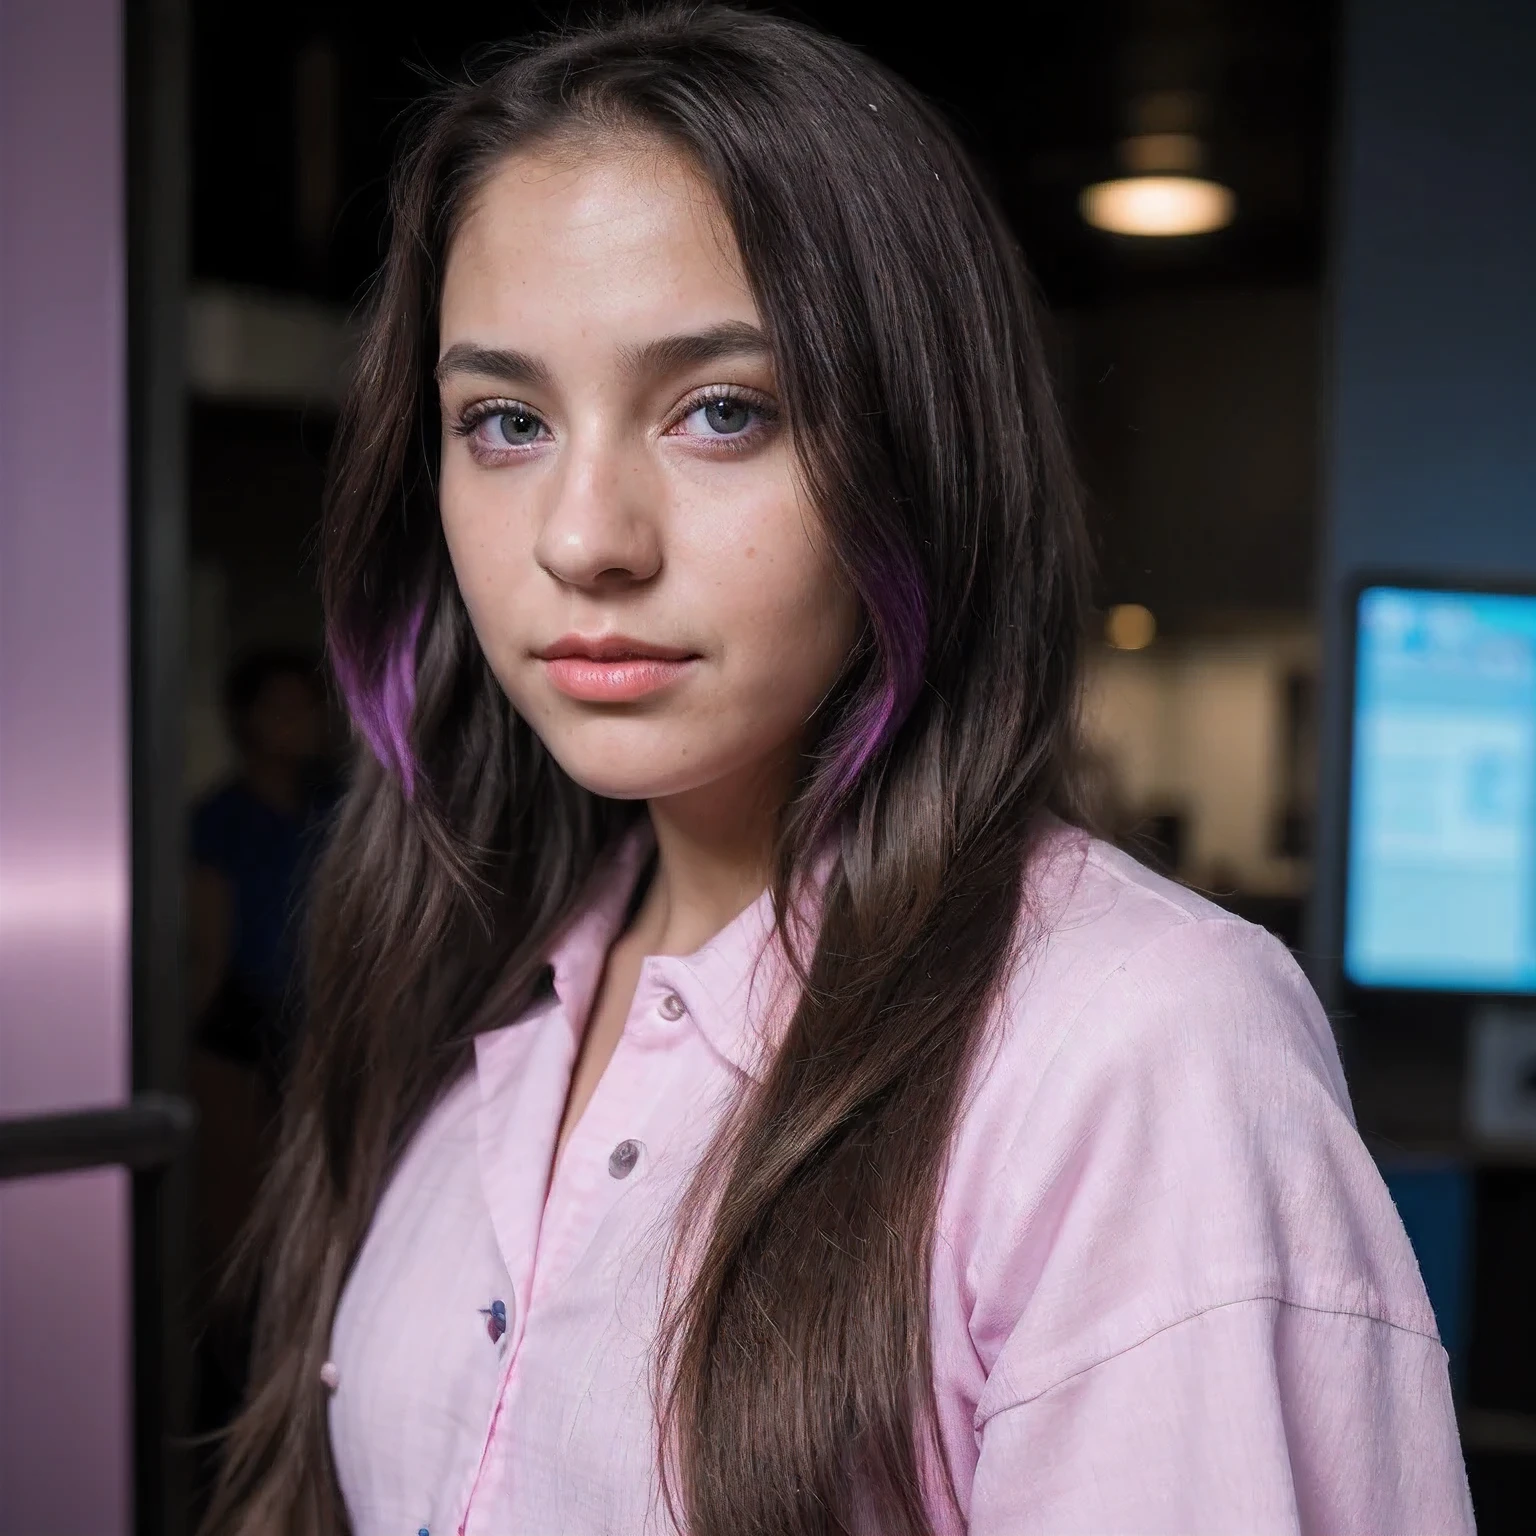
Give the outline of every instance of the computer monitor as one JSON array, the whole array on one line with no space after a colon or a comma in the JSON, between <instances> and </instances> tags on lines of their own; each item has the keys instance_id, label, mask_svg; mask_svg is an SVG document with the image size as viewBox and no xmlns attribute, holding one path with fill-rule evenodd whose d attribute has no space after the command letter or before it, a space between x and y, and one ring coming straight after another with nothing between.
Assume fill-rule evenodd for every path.
<instances>
[{"instance_id":1,"label":"computer monitor","mask_svg":"<svg viewBox=\"0 0 1536 1536\"><path fill-rule=\"evenodd\" d=\"M1343 965L1347 980L1358 987L1507 995L1536 993L1536 592L1457 589L1385 580L1362 587L1356 599L1352 732Z\"/></svg>"}]
</instances>

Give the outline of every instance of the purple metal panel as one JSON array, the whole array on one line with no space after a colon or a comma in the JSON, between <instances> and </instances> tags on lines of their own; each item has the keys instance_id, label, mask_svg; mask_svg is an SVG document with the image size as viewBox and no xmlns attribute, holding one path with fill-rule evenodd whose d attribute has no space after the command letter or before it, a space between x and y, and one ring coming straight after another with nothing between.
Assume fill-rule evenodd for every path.
<instances>
[{"instance_id":1,"label":"purple metal panel","mask_svg":"<svg viewBox=\"0 0 1536 1536\"><path fill-rule=\"evenodd\" d=\"M120 0L0 0L0 1115L122 1101L128 1095L129 880L123 231L122 48ZM124 1176L105 1171L0 1186L0 1529L109 1536L130 1528L129 1217Z\"/></svg>"}]
</instances>

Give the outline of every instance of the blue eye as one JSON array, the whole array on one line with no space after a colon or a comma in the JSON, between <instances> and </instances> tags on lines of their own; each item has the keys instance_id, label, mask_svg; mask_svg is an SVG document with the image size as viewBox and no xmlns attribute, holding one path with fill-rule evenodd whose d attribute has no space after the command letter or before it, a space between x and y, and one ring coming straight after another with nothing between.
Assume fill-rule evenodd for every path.
<instances>
[{"instance_id":1,"label":"blue eye","mask_svg":"<svg viewBox=\"0 0 1536 1536\"><path fill-rule=\"evenodd\" d=\"M538 418L526 410L515 409L499 411L485 418L485 424L493 445L497 446L528 447L538 440L543 426Z\"/></svg>"},{"instance_id":2,"label":"blue eye","mask_svg":"<svg viewBox=\"0 0 1536 1536\"><path fill-rule=\"evenodd\" d=\"M738 436L749 429L758 413L755 407L740 398L728 396L719 396L706 401L691 411L685 419L691 430L702 436Z\"/></svg>"},{"instance_id":3,"label":"blue eye","mask_svg":"<svg viewBox=\"0 0 1536 1536\"><path fill-rule=\"evenodd\" d=\"M722 435L733 435L742 431L750 424L752 409L739 399L724 398L707 403L704 408L705 419L713 430Z\"/></svg>"}]
</instances>

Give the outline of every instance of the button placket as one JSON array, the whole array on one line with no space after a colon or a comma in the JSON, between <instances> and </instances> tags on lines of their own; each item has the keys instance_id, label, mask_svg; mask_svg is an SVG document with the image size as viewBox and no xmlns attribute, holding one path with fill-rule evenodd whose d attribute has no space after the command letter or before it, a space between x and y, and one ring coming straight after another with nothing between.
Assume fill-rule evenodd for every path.
<instances>
[{"instance_id":1,"label":"button placket","mask_svg":"<svg viewBox=\"0 0 1536 1536\"><path fill-rule=\"evenodd\" d=\"M471 1486L462 1516L465 1525L480 1530L471 1518L475 1509L499 1484L500 1473L493 1456L503 1411L513 1399L522 1334L530 1315L538 1313L540 1295L551 1285L557 1286L579 1260L596 1227L618 1201L635 1198L609 1185L604 1199L600 1138L621 1134L634 1123L634 1108L613 1105L613 1084L600 1083L567 1149L565 1161L547 1192L534 1253L527 1312L508 1323L516 1337L504 1337L500 1348L508 1350L494 1409L482 1448L480 1468ZM657 1071L656 1043L667 1056L677 1030L652 1031L650 1042L644 1042L644 1023L635 1034L621 1034L609 1070L651 1072ZM645 1142L625 1135L611 1146L605 1161L608 1178L618 1184L632 1180L646 1154ZM653 1016L672 1026L689 1013L679 994L659 978L661 995L651 992ZM647 1003L639 999L638 1023Z\"/></svg>"},{"instance_id":2,"label":"button placket","mask_svg":"<svg viewBox=\"0 0 1536 1536\"><path fill-rule=\"evenodd\" d=\"M614 1145L610 1153L607 1166L610 1177L615 1180L627 1180L635 1170L644 1151L644 1144L636 1139L627 1137ZM687 1015L687 1006L677 992L668 988L655 1003L655 1012L668 1023L675 1023Z\"/></svg>"}]
</instances>

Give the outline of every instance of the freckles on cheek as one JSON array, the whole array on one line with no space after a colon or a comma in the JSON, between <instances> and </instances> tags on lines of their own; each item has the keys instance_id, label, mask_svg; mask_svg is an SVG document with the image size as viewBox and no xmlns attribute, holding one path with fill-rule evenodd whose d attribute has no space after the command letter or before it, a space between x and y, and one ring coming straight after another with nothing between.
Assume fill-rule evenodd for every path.
<instances>
[{"instance_id":1,"label":"freckles on cheek","mask_svg":"<svg viewBox=\"0 0 1536 1536\"><path fill-rule=\"evenodd\" d=\"M461 523L449 528L445 519L445 531L455 580L480 648L498 671L518 652L518 628L514 617L520 609L517 561L492 528Z\"/></svg>"},{"instance_id":2,"label":"freckles on cheek","mask_svg":"<svg viewBox=\"0 0 1536 1536\"><path fill-rule=\"evenodd\" d=\"M504 585L516 576L524 553L519 547L518 524L502 500L484 488L462 486L452 495L446 483L441 502L441 515L444 532L462 588L488 591Z\"/></svg>"}]
</instances>

